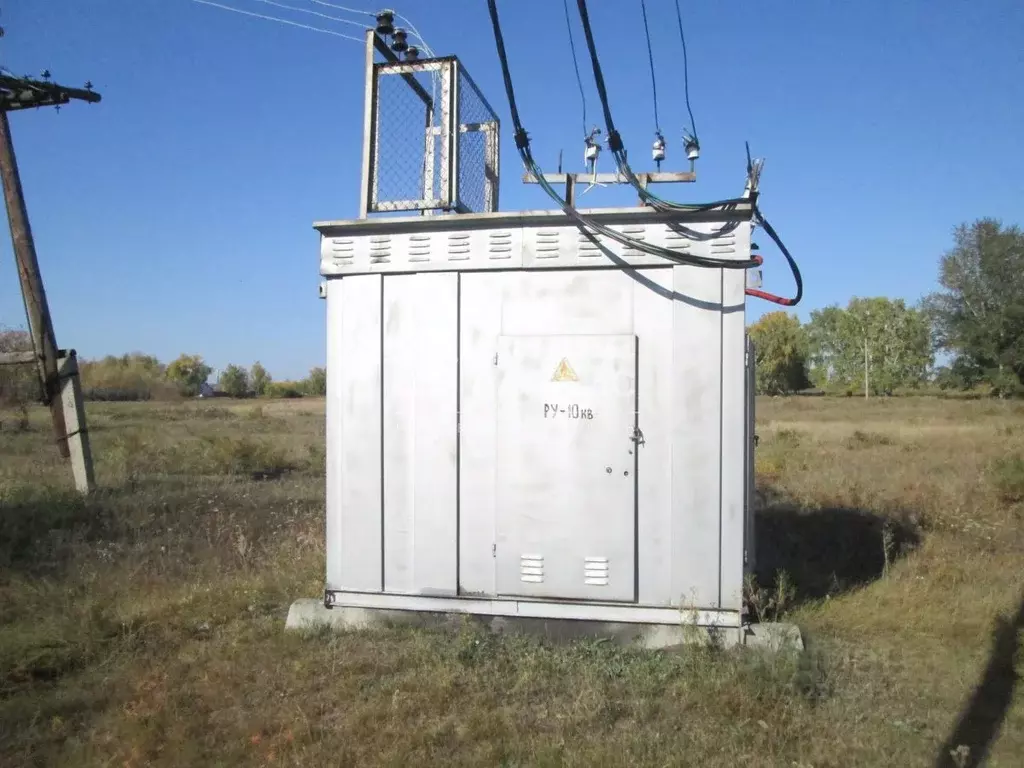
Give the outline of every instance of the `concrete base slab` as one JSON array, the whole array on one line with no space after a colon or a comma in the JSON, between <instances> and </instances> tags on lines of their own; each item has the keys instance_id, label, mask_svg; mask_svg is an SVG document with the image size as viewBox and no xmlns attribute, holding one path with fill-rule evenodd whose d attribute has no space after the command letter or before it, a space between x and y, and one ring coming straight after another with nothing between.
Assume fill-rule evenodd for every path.
<instances>
[{"instance_id":1,"label":"concrete base slab","mask_svg":"<svg viewBox=\"0 0 1024 768\"><path fill-rule=\"evenodd\" d=\"M650 649L662 649L688 645L732 647L739 643L771 650L803 650L803 644L798 627L783 624L755 625L738 631L734 628L703 627L681 624L643 624L573 619L546 619L386 609L336 605L328 610L320 599L299 599L291 605L286 622L286 629L308 630L326 626L341 630L356 630L399 625L430 628L456 628L469 621L497 633L514 632L536 635L559 643L581 639L608 639L620 645Z\"/></svg>"}]
</instances>

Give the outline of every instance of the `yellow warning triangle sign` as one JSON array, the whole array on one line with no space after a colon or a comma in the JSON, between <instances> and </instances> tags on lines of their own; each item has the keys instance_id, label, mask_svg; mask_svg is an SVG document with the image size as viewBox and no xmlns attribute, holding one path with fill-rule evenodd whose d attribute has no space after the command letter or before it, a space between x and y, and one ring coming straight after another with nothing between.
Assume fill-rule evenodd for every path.
<instances>
[{"instance_id":1,"label":"yellow warning triangle sign","mask_svg":"<svg viewBox=\"0 0 1024 768\"><path fill-rule=\"evenodd\" d=\"M578 377L568 362L566 358L563 358L557 366L551 381L560 382L574 382L578 381Z\"/></svg>"}]
</instances>

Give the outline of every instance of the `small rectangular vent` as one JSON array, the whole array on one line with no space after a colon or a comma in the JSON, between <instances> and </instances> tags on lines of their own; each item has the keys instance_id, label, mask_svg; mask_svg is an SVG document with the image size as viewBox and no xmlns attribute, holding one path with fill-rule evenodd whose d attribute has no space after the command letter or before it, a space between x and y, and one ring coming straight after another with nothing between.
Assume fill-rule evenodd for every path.
<instances>
[{"instance_id":1,"label":"small rectangular vent","mask_svg":"<svg viewBox=\"0 0 1024 768\"><path fill-rule=\"evenodd\" d=\"M671 225L665 225L664 235L665 247L671 250L684 253L690 251L692 240L680 229Z\"/></svg>"},{"instance_id":2,"label":"small rectangular vent","mask_svg":"<svg viewBox=\"0 0 1024 768\"><path fill-rule=\"evenodd\" d=\"M471 246L471 234L458 232L449 234L448 239L448 252L449 260L454 261L468 260L470 258Z\"/></svg>"},{"instance_id":3,"label":"small rectangular vent","mask_svg":"<svg viewBox=\"0 0 1024 768\"><path fill-rule=\"evenodd\" d=\"M711 242L711 253L714 255L735 253L736 249L736 237L734 232L717 238Z\"/></svg>"},{"instance_id":4,"label":"small rectangular vent","mask_svg":"<svg viewBox=\"0 0 1024 768\"><path fill-rule=\"evenodd\" d=\"M621 228L622 233L631 239L638 241L644 241L646 238L647 230L646 226L639 226L633 225L631 226L625 226ZM628 257L636 257L645 255L645 252L635 248L625 247L620 255Z\"/></svg>"},{"instance_id":5,"label":"small rectangular vent","mask_svg":"<svg viewBox=\"0 0 1024 768\"><path fill-rule=\"evenodd\" d=\"M409 262L425 262L430 261L431 241L431 236L423 234L415 235L409 236Z\"/></svg>"},{"instance_id":6,"label":"small rectangular vent","mask_svg":"<svg viewBox=\"0 0 1024 768\"><path fill-rule=\"evenodd\" d=\"M510 259L512 255L512 233L509 231L495 231L490 233L488 247L489 259L496 260Z\"/></svg>"},{"instance_id":7,"label":"small rectangular vent","mask_svg":"<svg viewBox=\"0 0 1024 768\"><path fill-rule=\"evenodd\" d=\"M370 239L370 259L371 263L387 263L391 254L391 238L388 236L378 236Z\"/></svg>"},{"instance_id":8,"label":"small rectangular vent","mask_svg":"<svg viewBox=\"0 0 1024 768\"><path fill-rule=\"evenodd\" d=\"M581 258L590 257L588 258L599 257L603 254L600 236L596 236L598 241L596 244L589 236L581 232L578 238L578 256Z\"/></svg>"},{"instance_id":9,"label":"small rectangular vent","mask_svg":"<svg viewBox=\"0 0 1024 768\"><path fill-rule=\"evenodd\" d=\"M607 586L609 583L609 565L608 558L604 557L584 557L584 583L588 585L599 586Z\"/></svg>"},{"instance_id":10,"label":"small rectangular vent","mask_svg":"<svg viewBox=\"0 0 1024 768\"><path fill-rule=\"evenodd\" d=\"M537 230L536 237L535 251L538 259L558 259L560 252L560 232L557 230Z\"/></svg>"},{"instance_id":11,"label":"small rectangular vent","mask_svg":"<svg viewBox=\"0 0 1024 768\"><path fill-rule=\"evenodd\" d=\"M531 583L542 583L544 580L544 570L543 555L523 554L520 559L520 577L522 582Z\"/></svg>"},{"instance_id":12,"label":"small rectangular vent","mask_svg":"<svg viewBox=\"0 0 1024 768\"><path fill-rule=\"evenodd\" d=\"M336 261L351 261L355 255L355 240L351 238L332 238L331 243L332 259Z\"/></svg>"}]
</instances>

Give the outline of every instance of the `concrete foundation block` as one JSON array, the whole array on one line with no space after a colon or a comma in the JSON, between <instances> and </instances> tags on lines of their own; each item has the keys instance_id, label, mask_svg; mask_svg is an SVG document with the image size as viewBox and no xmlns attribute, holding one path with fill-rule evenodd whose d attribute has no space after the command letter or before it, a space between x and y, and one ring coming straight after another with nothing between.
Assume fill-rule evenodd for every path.
<instances>
[{"instance_id":1,"label":"concrete foundation block","mask_svg":"<svg viewBox=\"0 0 1024 768\"><path fill-rule=\"evenodd\" d=\"M359 630L398 625L429 628L457 628L468 620L485 627L496 633L515 632L539 636L557 643L583 639L607 639L622 646L649 649L664 649L689 645L713 645L726 648L740 644L775 651L788 650L803 651L803 642L799 629L793 624L765 624L745 626L739 631L732 628L699 627L680 623L676 625L533 618L382 609L338 605L327 609L321 599L299 599L290 606L285 628L292 630L306 630L327 626L340 630Z\"/></svg>"}]
</instances>

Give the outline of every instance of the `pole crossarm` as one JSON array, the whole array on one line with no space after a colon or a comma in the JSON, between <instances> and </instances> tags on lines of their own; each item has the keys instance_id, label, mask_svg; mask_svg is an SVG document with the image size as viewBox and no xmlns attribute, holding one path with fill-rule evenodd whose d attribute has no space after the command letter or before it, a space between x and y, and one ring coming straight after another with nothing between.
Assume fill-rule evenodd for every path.
<instances>
[{"instance_id":1,"label":"pole crossarm","mask_svg":"<svg viewBox=\"0 0 1024 768\"><path fill-rule=\"evenodd\" d=\"M29 351L0 353L0 366L5 365L35 365L38 361L38 356L35 352Z\"/></svg>"},{"instance_id":2,"label":"pole crossarm","mask_svg":"<svg viewBox=\"0 0 1024 768\"><path fill-rule=\"evenodd\" d=\"M0 73L0 110L5 112L33 108L59 106L69 103L73 100L79 100L95 104L101 100L101 95L90 88L73 88L48 81L29 78L21 78Z\"/></svg>"}]
</instances>

